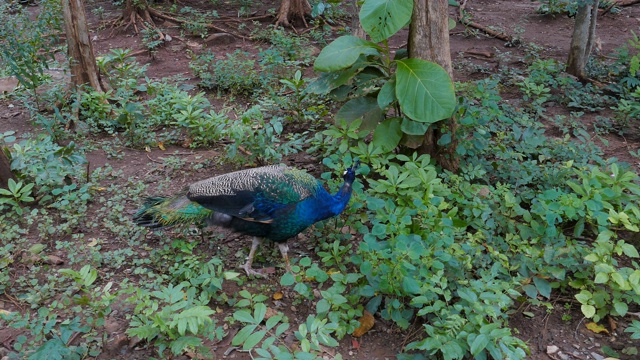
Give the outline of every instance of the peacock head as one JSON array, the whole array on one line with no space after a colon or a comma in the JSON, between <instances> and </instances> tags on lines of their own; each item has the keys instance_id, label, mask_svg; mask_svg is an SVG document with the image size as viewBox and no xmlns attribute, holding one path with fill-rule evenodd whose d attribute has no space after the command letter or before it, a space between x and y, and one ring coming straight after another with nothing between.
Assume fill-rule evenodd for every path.
<instances>
[{"instance_id":1,"label":"peacock head","mask_svg":"<svg viewBox=\"0 0 640 360\"><path fill-rule=\"evenodd\" d=\"M354 182L356 175L356 171L359 167L360 165L360 161L356 159L352 166L347 169L344 173L343 178L345 182L346 183L350 184Z\"/></svg>"}]
</instances>

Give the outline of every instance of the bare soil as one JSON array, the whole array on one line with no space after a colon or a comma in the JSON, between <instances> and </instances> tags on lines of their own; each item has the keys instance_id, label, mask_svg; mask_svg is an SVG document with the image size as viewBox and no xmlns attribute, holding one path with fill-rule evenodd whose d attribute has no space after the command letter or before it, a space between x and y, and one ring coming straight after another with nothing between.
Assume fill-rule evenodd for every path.
<instances>
[{"instance_id":1,"label":"bare soil","mask_svg":"<svg viewBox=\"0 0 640 360\"><path fill-rule=\"evenodd\" d=\"M603 346L619 351L632 345L640 349L640 341L629 339L628 334L622 332L630 319L611 319L618 327L614 329L608 324L609 334L596 334L586 329L584 320L576 303L569 298L554 300L552 309L523 305L515 310L509 321L516 335L528 343L531 351L529 359L604 359ZM157 25L173 38L152 57L144 50L140 35L135 35L131 26L125 31L103 26L104 22L88 11L94 31L93 46L97 56L103 55L116 48L139 50L136 61L149 65L146 74L150 78L178 77L182 83L196 84L197 80L188 67L193 55L208 49L218 54L230 53L238 49L252 52L267 45L237 38L232 41L206 40L182 35L178 24L165 20L158 20ZM522 43L533 43L540 46L540 56L566 61L574 20L564 15L552 16L536 14L539 3L520 0L471 0L466 5L476 22L518 37ZM104 151L98 150L87 154L92 169L108 163L116 169L123 171L123 179L137 177L151 183L159 176L171 176L177 189L191 182L222 173L231 169L206 167L191 171L174 171L159 167L157 158L177 151L184 153L184 161L194 163L219 156L218 149L189 150L171 146L165 151L154 149L150 152L126 149L123 160L108 159ZM391 359L412 339L417 328L401 331L391 323L378 319L373 330L358 340L347 336L336 350L349 359ZM499 64L498 53L510 52L516 55L524 55L523 47L510 47L504 41L492 38L459 25L451 31L451 51L454 62L466 61L495 71ZM596 56L606 56L626 42L640 23L640 6L630 6L617 13L608 13L598 19L598 47ZM100 358L143 359L153 355L150 351L129 349L122 337L127 323L123 316L114 315L108 319L106 327L113 344ZM7 100L0 100L0 132L12 130L21 134L38 132L29 121L27 111ZM640 147L638 136L627 138L610 135L604 149L608 156L614 156L640 169L638 160L627 153ZM238 34L248 35L246 30L240 31L236 22L238 7L235 3L226 2L216 8L221 18L219 25ZM315 307L312 302L296 306L286 302L291 299L285 291L285 298L278 304L270 300L269 306L280 307L294 323L305 321L307 309ZM224 356L230 345L230 335L220 343L212 345L218 358L250 359L249 354L236 351ZM490 74L472 70L467 66L458 68L454 78L459 81L480 79ZM291 241L292 256L307 253L314 248L312 239L302 236L301 241ZM245 253L251 241L241 238L225 243L227 254ZM119 15L119 10L108 1L95 1L88 5L88 10L101 6L106 10L104 17L111 20ZM9 348L20 332L12 329L0 329L0 345ZM253 280L271 291L283 291L278 282L279 276L273 276L267 280ZM252 16L259 17L267 13L267 9L277 9L277 1L257 5ZM178 3L196 8L214 8L210 3L192 0L183 0ZM295 158L288 161L304 166L311 163L310 159ZM258 18L259 26L266 26L275 20L271 17ZM584 121L591 124L599 113L585 114ZM397 48L406 42L400 36L393 40ZM548 353L548 346L558 346L557 352ZM547 109L552 113L563 113L564 109ZM280 260L276 255L266 257L275 262ZM636 356L623 355L621 359L636 359ZM452 17L458 8L449 7ZM243 259L239 256L234 261L239 265ZM303 26L289 31L304 31ZM266 245L262 251L268 253ZM238 329L230 329L231 334Z\"/></svg>"}]
</instances>

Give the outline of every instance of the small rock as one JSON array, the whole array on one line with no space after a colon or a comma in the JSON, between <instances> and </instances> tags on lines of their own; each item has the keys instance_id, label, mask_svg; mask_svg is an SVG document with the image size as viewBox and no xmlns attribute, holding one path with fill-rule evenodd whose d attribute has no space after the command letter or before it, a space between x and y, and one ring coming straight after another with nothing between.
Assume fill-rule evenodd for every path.
<instances>
[{"instance_id":1,"label":"small rock","mask_svg":"<svg viewBox=\"0 0 640 360\"><path fill-rule=\"evenodd\" d=\"M168 42L172 41L172 37L168 34L165 34L165 41Z\"/></svg>"},{"instance_id":2,"label":"small rock","mask_svg":"<svg viewBox=\"0 0 640 360\"><path fill-rule=\"evenodd\" d=\"M603 356L597 353L593 352L590 355L596 360L603 360L605 359L604 356Z\"/></svg>"},{"instance_id":3,"label":"small rock","mask_svg":"<svg viewBox=\"0 0 640 360\"><path fill-rule=\"evenodd\" d=\"M552 345L548 346L547 347L547 354L554 354L558 352L559 350L560 349L556 346Z\"/></svg>"},{"instance_id":4,"label":"small rock","mask_svg":"<svg viewBox=\"0 0 640 360\"><path fill-rule=\"evenodd\" d=\"M129 340L129 344L128 345L130 349L133 349L143 341L143 340L136 336L135 336Z\"/></svg>"},{"instance_id":5,"label":"small rock","mask_svg":"<svg viewBox=\"0 0 640 360\"><path fill-rule=\"evenodd\" d=\"M129 342L128 338L123 334L118 334L112 338L107 341L104 345L105 351L111 354L121 354L127 351L127 349Z\"/></svg>"},{"instance_id":6,"label":"small rock","mask_svg":"<svg viewBox=\"0 0 640 360\"><path fill-rule=\"evenodd\" d=\"M225 33L217 33L209 36L204 42L210 45L222 45L234 43L237 39L232 35Z\"/></svg>"},{"instance_id":7,"label":"small rock","mask_svg":"<svg viewBox=\"0 0 640 360\"><path fill-rule=\"evenodd\" d=\"M569 356L560 351L560 352L557 353L558 357L562 360L569 360L570 358Z\"/></svg>"},{"instance_id":8,"label":"small rock","mask_svg":"<svg viewBox=\"0 0 640 360\"><path fill-rule=\"evenodd\" d=\"M53 255L49 255L44 258L44 263L52 265L60 265L64 263L64 262L60 257Z\"/></svg>"}]
</instances>

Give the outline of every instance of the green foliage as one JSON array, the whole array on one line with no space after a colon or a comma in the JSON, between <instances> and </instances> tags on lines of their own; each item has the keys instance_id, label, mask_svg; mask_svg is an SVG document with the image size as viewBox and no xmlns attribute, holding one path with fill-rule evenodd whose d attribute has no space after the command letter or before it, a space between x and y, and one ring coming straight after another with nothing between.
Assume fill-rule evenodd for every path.
<instances>
[{"instance_id":1,"label":"green foliage","mask_svg":"<svg viewBox=\"0 0 640 360\"><path fill-rule=\"evenodd\" d=\"M0 188L0 205L5 204L11 205L18 215L23 215L23 210L20 204L23 203L31 202L35 200L31 195L32 190L35 184L31 183L27 184L23 184L22 181L16 183L11 177L8 181L8 189Z\"/></svg>"},{"instance_id":2,"label":"green foliage","mask_svg":"<svg viewBox=\"0 0 640 360\"><path fill-rule=\"evenodd\" d=\"M58 38L55 34L62 33L61 4L57 1L45 0L41 5L49 10L40 12L34 20L28 18L29 12L21 6L17 12L10 11L10 2L4 2L0 7L0 18L3 24L0 30L0 39L4 39L0 44L0 63L8 66L10 74L16 77L22 86L29 90L38 105L38 95L36 91L46 80L45 70L49 69L49 62L53 60L53 50L57 45Z\"/></svg>"},{"instance_id":3,"label":"green foliage","mask_svg":"<svg viewBox=\"0 0 640 360\"><path fill-rule=\"evenodd\" d=\"M565 13L570 16L574 16L577 12L578 6L578 0L540 0L540 6L536 12L542 14L556 15Z\"/></svg>"},{"instance_id":4,"label":"green foliage","mask_svg":"<svg viewBox=\"0 0 640 360\"><path fill-rule=\"evenodd\" d=\"M363 23L379 43L341 37L319 57L319 65L332 68L311 84L302 76L310 57L309 37L292 37L287 30L267 28L253 33L272 45L256 55L238 52L239 58L196 58L193 67L201 66L203 81L219 75L233 95L255 95L258 105L214 109L204 93L188 94L192 87L144 78L144 68L130 58L128 50L116 50L97 60L113 92L88 93L53 113L34 116L50 135L26 135L17 142L11 133L0 134L19 179L0 201L0 293L13 297L23 311L0 315L0 326L22 329L9 358L83 358L103 356L103 325L115 303L129 322L127 335L141 337L162 357L211 355L205 345L224 339L227 327L240 328L230 341L255 359L315 359L357 328L364 309L404 330L417 321L421 324L403 351L439 359L488 358L525 359L527 348L508 328L508 317L516 303L549 304L559 295L576 298L584 315L597 322L608 315L622 317L640 304L640 271L637 248L631 240L640 228L639 179L629 167L604 158L580 118L583 113L614 107L611 129L635 122L638 81L637 39L611 64L592 60L589 71L610 86L604 91L563 76L563 64L529 55L527 70L506 69L484 81L456 85L461 92L457 102L445 92L429 92L430 80L450 86L436 67L404 58L402 50L392 59L385 38L407 24L407 4L376 0L364 2ZM86 172L84 153L101 149L123 159L123 146L162 145L217 146L229 161L241 164L275 163L300 150L319 157L328 171L322 175L332 191L342 182L334 176L357 158L364 163L354 189L354 200L342 216L312 227L313 256L293 258L293 271L279 278L287 302L308 312L300 320L286 318L269 299L277 284L246 282L244 276L228 269L237 258L216 240L194 241L202 229L172 229L154 236L130 223L132 201L147 193L139 175L129 178L107 166ZM445 115L457 105L461 171L453 175L436 167L432 158L394 149L403 138L423 135L431 121L424 113ZM188 158L168 155L147 174L162 192L177 187L175 174L208 167L209 162L192 165ZM505 103L498 92L506 85L522 91L521 108ZM551 117L544 114L551 101L580 112ZM344 101L332 126L322 124L334 101ZM36 198L39 206L17 215L13 205L31 200ZM80 113L74 136L63 127L73 118L73 109ZM547 136L541 121L553 123L563 135ZM52 271L51 256L60 256L69 267ZM311 141L290 131L300 128L316 133ZM232 294L225 285L228 280L238 281L243 289ZM636 340L640 325L634 320L626 330ZM410 88L417 88L422 102L410 100ZM87 135L110 134L108 142ZM195 21L193 31L202 31L203 21ZM76 142L55 143L66 135ZM238 67L249 79L238 78ZM28 265L30 272L15 271ZM597 123L604 132L605 119ZM32 239L50 239L34 244Z\"/></svg>"},{"instance_id":5,"label":"green foliage","mask_svg":"<svg viewBox=\"0 0 640 360\"><path fill-rule=\"evenodd\" d=\"M248 96L259 90L262 86L260 76L256 65L256 61L252 59L249 53L237 50L233 53L229 54L223 59L217 60L214 54L210 51L205 54L200 56L189 65L194 72L201 80L200 85L205 88L228 92L234 95L239 95Z\"/></svg>"},{"instance_id":6,"label":"green foliage","mask_svg":"<svg viewBox=\"0 0 640 360\"><path fill-rule=\"evenodd\" d=\"M368 300L367 309L403 327L408 327L416 315L428 318L421 338L406 347L451 360L469 356L522 359L526 356L524 343L512 335L507 327L507 312L514 299L524 295L536 303L558 292L575 293L585 315L597 321L607 314L623 316L632 304L638 304L637 285L640 270L636 262L637 250L619 237L622 232L637 232L640 225L638 206L639 180L634 173L612 162L605 162L583 126L564 122L566 138L551 138L545 135L543 126L537 120L538 110L529 114L501 102L497 80L483 80L464 88L458 115L462 139L456 152L465 158L460 174L438 173L427 156L391 154L364 140L359 121L331 127L316 137L317 144L326 151L325 165L334 170L344 157L357 156L375 176L365 178L367 185L352 206L352 210L365 212L346 220L363 237L351 261L365 277L358 283L358 294ZM545 77L543 69L554 65L549 63L531 69L531 96L537 98L553 92L534 92L533 84L547 89L563 85L562 80ZM632 261L620 262L620 256L626 257ZM323 259L332 260L324 251Z\"/></svg>"},{"instance_id":7,"label":"green foliage","mask_svg":"<svg viewBox=\"0 0 640 360\"><path fill-rule=\"evenodd\" d=\"M226 116L218 114L211 110L207 113L206 112L211 106L208 100L205 98L203 93L199 93L194 96L184 96L176 100L172 109L174 121L171 123L187 129L190 142L189 146L194 148L211 145L221 140L224 133L224 129L228 124L228 120Z\"/></svg>"},{"instance_id":8,"label":"green foliage","mask_svg":"<svg viewBox=\"0 0 640 360\"><path fill-rule=\"evenodd\" d=\"M272 45L266 50L262 51L260 57L264 63L267 59L276 57L281 63L285 63L290 67L302 64L307 65L311 63L313 50L307 37L299 35L295 35L281 27L269 26L265 28L261 23L256 28L252 33L252 37L256 40L260 41L264 41ZM274 64L274 61L266 61L268 63Z\"/></svg>"},{"instance_id":9,"label":"green foliage","mask_svg":"<svg viewBox=\"0 0 640 360\"><path fill-rule=\"evenodd\" d=\"M259 106L254 106L241 115L236 121L230 122L224 133L233 142L226 149L226 157L234 162L245 163L270 163L279 162L283 157L300 151L305 139L295 135L286 141L282 141L280 137L283 135L283 125L280 119L275 117L270 121L266 121L262 110ZM254 129L262 129L258 132Z\"/></svg>"},{"instance_id":10,"label":"green foliage","mask_svg":"<svg viewBox=\"0 0 640 360\"><path fill-rule=\"evenodd\" d=\"M207 37L208 33L208 29L207 24L219 17L217 11L213 10L207 12L198 10L188 6L183 6L178 13L188 16L188 21L184 21L182 24L183 27L193 35L199 36L203 39Z\"/></svg>"},{"instance_id":11,"label":"green foliage","mask_svg":"<svg viewBox=\"0 0 640 360\"><path fill-rule=\"evenodd\" d=\"M338 38L323 49L314 63L315 70L322 72L321 76L306 89L311 93L329 95L341 100L349 99L340 110L336 116L339 126L341 121L350 122L361 119L360 129L374 132L373 143L387 151L394 149L405 135L404 146L415 147L419 145L411 141L408 135L424 135L430 124L449 117L456 106L453 85L446 71L437 64L417 59L404 59L406 52L398 52L393 60L387 39L410 22L412 8L411 4L380 0L368 0L363 3L360 13L360 22L374 42L348 35ZM385 119L387 113L394 114Z\"/></svg>"},{"instance_id":12,"label":"green foliage","mask_svg":"<svg viewBox=\"0 0 640 360\"><path fill-rule=\"evenodd\" d=\"M161 38L161 34L155 29L155 27L149 24L144 24L147 26L141 30L143 44L150 54L155 58L157 52L159 47L164 44L164 40Z\"/></svg>"},{"instance_id":13,"label":"green foliage","mask_svg":"<svg viewBox=\"0 0 640 360\"><path fill-rule=\"evenodd\" d=\"M179 355L188 349L201 354L209 354L209 349L203 345L202 338L205 336L211 340L215 339L220 340L223 335L222 328L217 326L210 316L216 312L207 306L209 298L205 293L198 295L197 289L185 281L175 286L171 285L163 287L156 291L149 291L138 288L132 288L127 291L133 294L128 300L136 305L127 334L155 343L161 357L167 348L175 355Z\"/></svg>"},{"instance_id":14,"label":"green foliage","mask_svg":"<svg viewBox=\"0 0 640 360\"><path fill-rule=\"evenodd\" d=\"M85 156L76 149L76 144L72 142L65 146L57 145L49 135L40 135L36 137L18 142L7 148L7 154L10 161L11 169L23 179L27 180L35 184L37 194L42 195L39 201L44 202L51 200L51 196L47 196L52 190L63 187L67 178L82 172L83 166L86 162Z\"/></svg>"},{"instance_id":15,"label":"green foliage","mask_svg":"<svg viewBox=\"0 0 640 360\"><path fill-rule=\"evenodd\" d=\"M144 86L138 84L138 79L143 76L148 64L142 66L129 56L131 53L131 49L111 49L109 53L101 57L96 57L96 64L101 73L105 75L108 82L111 88L115 89L115 95L123 98L132 96L132 91L145 91Z\"/></svg>"},{"instance_id":16,"label":"green foliage","mask_svg":"<svg viewBox=\"0 0 640 360\"><path fill-rule=\"evenodd\" d=\"M285 318L281 312L268 318L263 327L261 324L265 318L268 309L264 303L257 303L253 308L253 313L247 310L237 310L233 315L234 319L246 325L236 334L232 340L232 345L237 346L242 345L242 350L249 350L257 346L268 335L270 335L261 348L267 350L271 343L289 328L289 324L285 322L280 322Z\"/></svg>"},{"instance_id":17,"label":"green foliage","mask_svg":"<svg viewBox=\"0 0 640 360\"><path fill-rule=\"evenodd\" d=\"M627 332L632 333L631 338L632 339L640 339L640 321L636 320L633 320L630 326L629 326L623 331Z\"/></svg>"},{"instance_id":18,"label":"green foliage","mask_svg":"<svg viewBox=\"0 0 640 360\"><path fill-rule=\"evenodd\" d=\"M13 323L12 326L18 328L23 328L29 331L32 338L30 341L25 335L18 336L14 345L14 349L17 353L11 354L22 358L27 358L31 360L48 359L82 359L88 355L89 350L85 345L76 346L68 344L75 334L86 334L91 330L90 326L82 325L79 316L69 320L59 321L57 314L44 307L39 309L33 320L29 315L21 316L16 313L6 316L2 316L2 319ZM35 351L28 351L31 347L35 348Z\"/></svg>"}]
</instances>

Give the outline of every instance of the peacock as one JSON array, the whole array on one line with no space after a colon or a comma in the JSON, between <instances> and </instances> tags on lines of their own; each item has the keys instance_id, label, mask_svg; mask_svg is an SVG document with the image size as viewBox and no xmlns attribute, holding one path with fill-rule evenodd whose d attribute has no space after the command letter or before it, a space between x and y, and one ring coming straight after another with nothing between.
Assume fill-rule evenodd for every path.
<instances>
[{"instance_id":1,"label":"peacock","mask_svg":"<svg viewBox=\"0 0 640 360\"><path fill-rule=\"evenodd\" d=\"M248 275L265 276L252 268L253 258L263 238L277 243L286 265L286 269L290 272L287 241L315 223L339 215L349 203L359 162L357 161L343 173L344 183L335 195L330 194L316 178L304 171L284 165L272 165L237 171L213 177L193 183L182 193L169 197L150 197L132 218L137 225L156 229L181 224L201 223L210 226L221 226L242 234L254 236L248 259L242 267Z\"/></svg>"}]
</instances>

